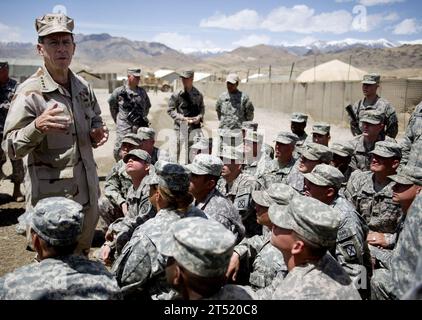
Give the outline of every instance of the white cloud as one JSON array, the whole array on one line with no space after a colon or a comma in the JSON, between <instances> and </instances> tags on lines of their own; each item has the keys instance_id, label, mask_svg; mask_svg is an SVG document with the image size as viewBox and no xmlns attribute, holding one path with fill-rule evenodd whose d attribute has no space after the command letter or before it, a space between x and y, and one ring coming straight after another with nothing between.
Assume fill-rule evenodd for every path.
<instances>
[{"instance_id":1,"label":"white cloud","mask_svg":"<svg viewBox=\"0 0 422 320\"><path fill-rule=\"evenodd\" d=\"M174 49L181 51L185 53L189 53L199 51L219 52L223 50L222 48L218 48L212 41L206 40L198 40L194 39L189 35L183 35L176 33L159 33L151 40L162 43Z\"/></svg>"},{"instance_id":2,"label":"white cloud","mask_svg":"<svg viewBox=\"0 0 422 320\"><path fill-rule=\"evenodd\" d=\"M364 5L365 6L370 6L383 5L397 3L403 2L406 0L360 0L360 4Z\"/></svg>"},{"instance_id":3,"label":"white cloud","mask_svg":"<svg viewBox=\"0 0 422 320\"><path fill-rule=\"evenodd\" d=\"M281 42L280 45L289 47L294 46L301 46L299 47L305 46L305 47L310 45L319 40L315 37L309 36L304 37L304 38L294 42Z\"/></svg>"},{"instance_id":4,"label":"white cloud","mask_svg":"<svg viewBox=\"0 0 422 320\"><path fill-rule=\"evenodd\" d=\"M416 19L405 19L394 27L393 34L400 35L407 35L416 33L420 30L422 29L422 26L417 23Z\"/></svg>"},{"instance_id":5,"label":"white cloud","mask_svg":"<svg viewBox=\"0 0 422 320\"><path fill-rule=\"evenodd\" d=\"M237 41L233 42L233 45L236 46L250 47L261 44L269 44L271 39L269 36L265 35L261 35L251 34L251 35L244 37Z\"/></svg>"},{"instance_id":6,"label":"white cloud","mask_svg":"<svg viewBox=\"0 0 422 320\"><path fill-rule=\"evenodd\" d=\"M18 28L9 26L4 24L0 22L0 36L1 42L18 42L21 40L21 36L20 29Z\"/></svg>"},{"instance_id":7,"label":"white cloud","mask_svg":"<svg viewBox=\"0 0 422 320\"><path fill-rule=\"evenodd\" d=\"M256 29L259 25L260 21L260 18L258 14L255 10L245 9L231 15L227 15L218 13L208 18L200 20L200 27L210 27L227 29L238 30Z\"/></svg>"},{"instance_id":8,"label":"white cloud","mask_svg":"<svg viewBox=\"0 0 422 320\"><path fill-rule=\"evenodd\" d=\"M386 23L390 23L398 20L399 19L399 15L397 13L393 12L391 13L381 13L377 14L369 15L366 16L366 26L367 27L362 30L356 30L359 31L365 31L363 32L371 31L381 26L381 25L385 25Z\"/></svg>"}]
</instances>

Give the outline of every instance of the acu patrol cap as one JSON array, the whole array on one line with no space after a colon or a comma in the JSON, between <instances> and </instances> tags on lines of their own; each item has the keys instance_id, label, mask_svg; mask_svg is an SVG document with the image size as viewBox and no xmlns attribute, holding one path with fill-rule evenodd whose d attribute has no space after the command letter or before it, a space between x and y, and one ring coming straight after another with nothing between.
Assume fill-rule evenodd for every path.
<instances>
[{"instance_id":1,"label":"acu patrol cap","mask_svg":"<svg viewBox=\"0 0 422 320\"><path fill-rule=\"evenodd\" d=\"M321 161L325 163L329 163L332 159L332 153L329 148L323 145L311 142L308 142L301 151L302 156L309 160L314 161Z\"/></svg>"},{"instance_id":2,"label":"acu patrol cap","mask_svg":"<svg viewBox=\"0 0 422 320\"><path fill-rule=\"evenodd\" d=\"M283 205L287 205L296 193L296 191L291 187L283 183L275 183L270 185L270 187L266 190L254 190L252 193L252 197L253 201L263 207L269 207L273 204Z\"/></svg>"},{"instance_id":3,"label":"acu patrol cap","mask_svg":"<svg viewBox=\"0 0 422 320\"><path fill-rule=\"evenodd\" d=\"M183 71L180 75L181 78L185 78L186 79L194 77L194 71L190 70L185 70L187 71Z\"/></svg>"},{"instance_id":4,"label":"acu patrol cap","mask_svg":"<svg viewBox=\"0 0 422 320\"><path fill-rule=\"evenodd\" d=\"M256 131L258 127L258 123L254 121L244 121L242 124L242 129L245 130L251 130Z\"/></svg>"},{"instance_id":5,"label":"acu patrol cap","mask_svg":"<svg viewBox=\"0 0 422 320\"><path fill-rule=\"evenodd\" d=\"M156 170L158 177L158 185L166 188L173 191L187 192L190 184L189 177L188 173L183 166L173 163L163 163L162 167Z\"/></svg>"},{"instance_id":6,"label":"acu patrol cap","mask_svg":"<svg viewBox=\"0 0 422 320\"><path fill-rule=\"evenodd\" d=\"M290 121L293 122L302 123L307 122L308 117L309 116L303 113L297 112L293 112L295 113L292 113Z\"/></svg>"},{"instance_id":7,"label":"acu patrol cap","mask_svg":"<svg viewBox=\"0 0 422 320\"><path fill-rule=\"evenodd\" d=\"M320 134L321 135L326 135L330 133L330 125L326 123L318 123L314 124L312 129L312 133Z\"/></svg>"},{"instance_id":8,"label":"acu patrol cap","mask_svg":"<svg viewBox=\"0 0 422 320\"><path fill-rule=\"evenodd\" d=\"M390 158L394 157L401 158L402 154L400 145L394 142L384 141L379 141L375 143L375 149L369 153L374 154L384 158Z\"/></svg>"},{"instance_id":9,"label":"acu patrol cap","mask_svg":"<svg viewBox=\"0 0 422 320\"><path fill-rule=\"evenodd\" d=\"M139 146L142 141L137 134L131 133L127 133L122 140L121 144L126 143L128 143L137 146Z\"/></svg>"},{"instance_id":10,"label":"acu patrol cap","mask_svg":"<svg viewBox=\"0 0 422 320\"><path fill-rule=\"evenodd\" d=\"M135 157L148 163L149 165L151 162L151 157L148 152L145 151L140 149L135 149L133 150L132 150L125 155L123 159L124 163L127 163L130 157L136 156Z\"/></svg>"},{"instance_id":11,"label":"acu patrol cap","mask_svg":"<svg viewBox=\"0 0 422 320\"><path fill-rule=\"evenodd\" d=\"M337 143L332 143L329 148L332 152L332 153L337 155L341 157L348 157L353 155L354 151L354 149L350 143L345 142L339 143L341 142L335 142Z\"/></svg>"},{"instance_id":12,"label":"acu patrol cap","mask_svg":"<svg viewBox=\"0 0 422 320\"><path fill-rule=\"evenodd\" d=\"M236 239L234 235L220 223L211 219L205 219L198 217L189 217L180 220L171 226L170 230L161 239L158 243L158 251L165 256L173 257L179 264L195 275L203 277L215 277L224 275L226 271L232 255Z\"/></svg>"},{"instance_id":13,"label":"acu patrol cap","mask_svg":"<svg viewBox=\"0 0 422 320\"><path fill-rule=\"evenodd\" d=\"M62 13L56 14L51 13L35 19L35 27L39 37L43 37L55 33L66 33L73 34L74 25L74 21L70 18Z\"/></svg>"},{"instance_id":14,"label":"acu patrol cap","mask_svg":"<svg viewBox=\"0 0 422 320\"><path fill-rule=\"evenodd\" d=\"M226 78L226 82L228 82L232 84L235 84L240 82L240 80L237 74L233 73L229 74L228 74Z\"/></svg>"},{"instance_id":15,"label":"acu patrol cap","mask_svg":"<svg viewBox=\"0 0 422 320\"><path fill-rule=\"evenodd\" d=\"M415 185L422 186L422 168L410 165L409 165L402 167L397 173L397 174L389 176L390 179L400 184L405 185Z\"/></svg>"},{"instance_id":16,"label":"acu patrol cap","mask_svg":"<svg viewBox=\"0 0 422 320\"><path fill-rule=\"evenodd\" d=\"M304 177L312 183L318 186L328 186L333 187L337 190L340 188L345 179L344 175L336 168L330 165L324 164L320 164L315 166L312 172L304 174Z\"/></svg>"},{"instance_id":17,"label":"acu patrol cap","mask_svg":"<svg viewBox=\"0 0 422 320\"><path fill-rule=\"evenodd\" d=\"M360 122L364 122L372 124L377 124L384 123L385 117L384 113L380 111L376 110L366 110L361 114L360 118Z\"/></svg>"},{"instance_id":18,"label":"acu patrol cap","mask_svg":"<svg viewBox=\"0 0 422 320\"><path fill-rule=\"evenodd\" d=\"M278 142L284 144L289 144L296 143L299 139L299 138L296 134L289 132L279 132L277 135L276 139L273 141Z\"/></svg>"},{"instance_id":19,"label":"acu patrol cap","mask_svg":"<svg viewBox=\"0 0 422 320\"><path fill-rule=\"evenodd\" d=\"M370 74L364 75L363 80L361 83L364 84L379 84L380 80L380 75L378 74L372 73Z\"/></svg>"},{"instance_id":20,"label":"acu patrol cap","mask_svg":"<svg viewBox=\"0 0 422 320\"><path fill-rule=\"evenodd\" d=\"M132 75L136 77L140 77L141 75L141 69L139 68L128 68L127 73L128 75Z\"/></svg>"},{"instance_id":21,"label":"acu patrol cap","mask_svg":"<svg viewBox=\"0 0 422 320\"><path fill-rule=\"evenodd\" d=\"M334 246L336 242L337 234L340 223L340 219L337 211L329 206L316 199L309 197L297 196L292 199L287 207L276 205L271 205L269 209L269 218L273 224L283 229L292 230L305 240L316 246L324 248L330 248Z\"/></svg>"},{"instance_id":22,"label":"acu patrol cap","mask_svg":"<svg viewBox=\"0 0 422 320\"><path fill-rule=\"evenodd\" d=\"M155 139L155 130L151 128L147 127L141 127L137 129L137 134L142 140L146 140Z\"/></svg>"},{"instance_id":23,"label":"acu patrol cap","mask_svg":"<svg viewBox=\"0 0 422 320\"><path fill-rule=\"evenodd\" d=\"M77 242L78 237L82 231L83 219L84 219L83 208L80 204L70 199L63 197L52 197L42 199L37 203L35 207L31 209L31 228L44 240L53 246L64 246L71 245Z\"/></svg>"},{"instance_id":24,"label":"acu patrol cap","mask_svg":"<svg viewBox=\"0 0 422 320\"><path fill-rule=\"evenodd\" d=\"M221 159L215 156L207 154L197 154L191 164L186 165L187 170L188 170L194 174L199 175L210 175L218 177L220 176L224 164Z\"/></svg>"}]
</instances>

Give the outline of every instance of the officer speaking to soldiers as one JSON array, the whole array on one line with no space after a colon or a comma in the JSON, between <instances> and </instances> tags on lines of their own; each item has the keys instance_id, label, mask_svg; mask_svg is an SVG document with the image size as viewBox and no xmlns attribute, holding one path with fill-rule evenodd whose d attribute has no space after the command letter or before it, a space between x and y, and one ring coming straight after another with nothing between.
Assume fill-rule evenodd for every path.
<instances>
[{"instance_id":1,"label":"officer speaking to soldiers","mask_svg":"<svg viewBox=\"0 0 422 320\"><path fill-rule=\"evenodd\" d=\"M117 126L116 143L114 149L114 156L117 162L120 159L118 153L120 148L121 140L128 132L137 133L138 127L149 127L148 115L151 105L149 98L145 90L138 86L140 81L141 69L133 68L129 68L128 71L127 84L123 86L116 88L111 95L108 101L110 108L110 112Z\"/></svg>"}]
</instances>

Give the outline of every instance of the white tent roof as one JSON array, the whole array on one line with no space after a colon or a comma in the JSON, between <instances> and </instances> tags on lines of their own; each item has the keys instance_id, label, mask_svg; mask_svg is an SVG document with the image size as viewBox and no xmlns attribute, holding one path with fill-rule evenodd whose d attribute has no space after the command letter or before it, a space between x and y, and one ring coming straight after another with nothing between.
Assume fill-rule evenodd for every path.
<instances>
[{"instance_id":1,"label":"white tent roof","mask_svg":"<svg viewBox=\"0 0 422 320\"><path fill-rule=\"evenodd\" d=\"M154 77L157 78L161 78L166 76L170 74L175 72L176 71L172 70L161 69L154 72Z\"/></svg>"},{"instance_id":2,"label":"white tent roof","mask_svg":"<svg viewBox=\"0 0 422 320\"><path fill-rule=\"evenodd\" d=\"M267 75L259 73L255 73L257 74L250 75L246 80L246 78L241 80L241 83L245 83L250 80L253 80L261 78L268 77Z\"/></svg>"},{"instance_id":3,"label":"white tent roof","mask_svg":"<svg viewBox=\"0 0 422 320\"><path fill-rule=\"evenodd\" d=\"M363 76L368 73L363 70L354 67L348 64L338 60L334 60L321 64L313 68L307 70L301 73L296 79L297 82L329 81L358 81L363 79Z\"/></svg>"}]
</instances>

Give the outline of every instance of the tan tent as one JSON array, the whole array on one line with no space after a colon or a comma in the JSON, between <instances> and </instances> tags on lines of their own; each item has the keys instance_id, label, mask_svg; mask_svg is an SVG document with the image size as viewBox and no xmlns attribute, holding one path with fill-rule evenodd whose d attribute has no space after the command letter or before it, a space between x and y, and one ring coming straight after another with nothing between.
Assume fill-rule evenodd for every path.
<instances>
[{"instance_id":1,"label":"tan tent","mask_svg":"<svg viewBox=\"0 0 422 320\"><path fill-rule=\"evenodd\" d=\"M309 82L320 81L324 82L331 81L358 81L363 79L363 76L368 73L363 70L354 67L348 64L338 60L333 60L328 62L321 64L313 68L307 70L301 73L296 79L297 82Z\"/></svg>"}]
</instances>

